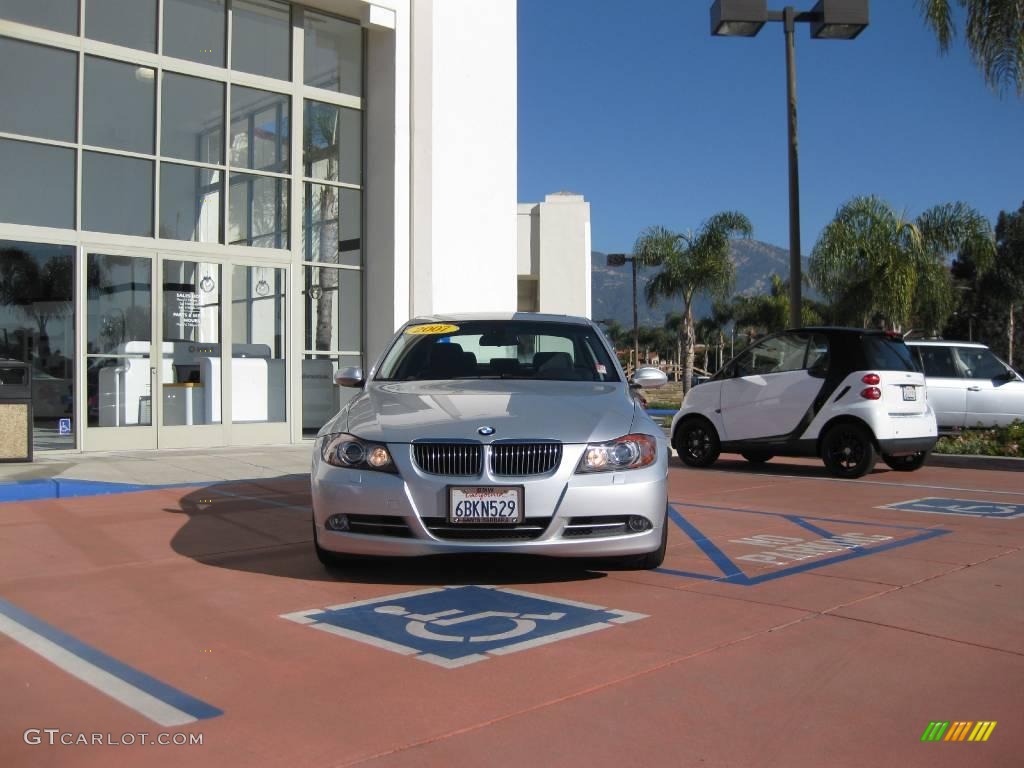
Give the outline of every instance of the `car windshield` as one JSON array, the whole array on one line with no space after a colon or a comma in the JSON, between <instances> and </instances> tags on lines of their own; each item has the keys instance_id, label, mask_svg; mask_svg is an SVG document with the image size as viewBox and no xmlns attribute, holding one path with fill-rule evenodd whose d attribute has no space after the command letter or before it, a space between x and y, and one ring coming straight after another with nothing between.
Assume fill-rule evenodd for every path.
<instances>
[{"instance_id":1,"label":"car windshield","mask_svg":"<svg viewBox=\"0 0 1024 768\"><path fill-rule=\"evenodd\" d=\"M909 349L902 339L883 335L870 335L862 338L865 355L869 367L881 370L894 371L917 371L918 368Z\"/></svg>"},{"instance_id":2,"label":"car windshield","mask_svg":"<svg viewBox=\"0 0 1024 768\"><path fill-rule=\"evenodd\" d=\"M569 323L513 320L475 320L470 321L417 324L406 327L387 354L374 380L381 381L418 381L464 379L524 379L601 382L617 382L621 380L597 330L588 325Z\"/></svg>"}]
</instances>

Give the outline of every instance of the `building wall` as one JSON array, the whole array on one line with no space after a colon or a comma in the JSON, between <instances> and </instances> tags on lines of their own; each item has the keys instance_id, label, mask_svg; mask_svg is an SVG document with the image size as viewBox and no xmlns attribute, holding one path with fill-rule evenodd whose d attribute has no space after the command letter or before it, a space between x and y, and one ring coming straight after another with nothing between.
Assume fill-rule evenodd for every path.
<instances>
[{"instance_id":1,"label":"building wall","mask_svg":"<svg viewBox=\"0 0 1024 768\"><path fill-rule=\"evenodd\" d=\"M416 0L412 7L413 160L412 187L413 245L412 314L476 311L514 311L516 304L516 235L517 131L516 2L512 0Z\"/></svg>"},{"instance_id":2,"label":"building wall","mask_svg":"<svg viewBox=\"0 0 1024 768\"><path fill-rule=\"evenodd\" d=\"M590 206L580 194L556 193L545 196L545 202L519 205L517 259L520 295L533 288L528 283L536 281L537 310L546 313L578 315L589 317L591 313L591 264Z\"/></svg>"},{"instance_id":3,"label":"building wall","mask_svg":"<svg viewBox=\"0 0 1024 768\"><path fill-rule=\"evenodd\" d=\"M174 183L169 162L150 206L160 222L155 232L89 229L83 206L115 222L130 218L126 211L83 188L79 198L73 185L49 206L70 208L65 222L0 211L0 240L48 247L55 263L70 263L67 332L59 347L69 370L57 379L74 408L55 398L54 416L73 416L74 429L63 448L143 447L299 440L339 395L330 384L331 365L373 364L397 328L413 314L516 308L516 1L505 0L299 0L291 31L291 78L259 75L189 58L155 45L140 51L130 39L113 45L86 35L51 27L28 5L0 6L0 37L61 49L82 62L109 58L138 68L135 78L144 83L146 71L193 78L281 95L291 110L291 135L286 143L290 167L260 180L281 179L290 203L280 231L291 232L263 249L236 242L232 205L222 206L225 192L230 201L241 199L223 179L243 175L247 167L220 160L218 187L202 198L201 228L211 242L178 241L161 208L161 189L187 197ZM238 424L225 416L222 429L165 431L168 421L154 414L152 427L103 433L83 427L87 419L87 291L86 259L90 253L120 254L159 265L171 258L221 266L234 304L245 290L253 310L247 314L222 310L222 392L229 410L234 393L231 345L241 332L273 338L275 370L282 404L268 425ZM361 192L361 208L343 208L340 239L362 252L355 262L338 262L335 282L325 281L321 247L304 245L307 185L321 183L303 172L304 107L307 99L362 111L362 179L335 180L335 189ZM335 93L303 84L303 7L357 22L364 34L362 91ZM96 155L133 159L83 137L81 116L74 135L55 141L7 123L7 144L29 153L62 150L79 157L77 178L85 179L81 164ZM329 349L310 345L310 302L316 321L320 292L336 292L335 307L358 301L358 309L334 317ZM99 102L84 89L81 66L67 98L89 108ZM259 301L287 306L287 314L266 323L254 312ZM154 303L153 338L159 341L161 320L174 300L165 295ZM154 379L153 402L185 381ZM167 154L159 149L143 152L159 174ZM157 147L163 145L159 95L156 101ZM143 197L126 195L126 201L147 210ZM259 291L266 279L273 285L271 299ZM8 115L25 105L0 103ZM164 1L156 0L157 16L164 21ZM237 268L256 269L243 280ZM25 159L28 176L38 169ZM129 174L121 188L139 180ZM56 323L50 332L56 352ZM154 291L162 278L153 272ZM330 245L331 236L315 242Z\"/></svg>"}]
</instances>

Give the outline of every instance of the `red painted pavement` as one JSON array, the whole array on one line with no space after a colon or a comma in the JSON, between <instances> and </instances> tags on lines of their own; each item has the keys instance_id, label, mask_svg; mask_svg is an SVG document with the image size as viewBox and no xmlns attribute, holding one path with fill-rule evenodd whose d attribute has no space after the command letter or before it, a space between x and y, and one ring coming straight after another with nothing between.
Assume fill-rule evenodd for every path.
<instances>
[{"instance_id":1,"label":"red painted pavement","mask_svg":"<svg viewBox=\"0 0 1024 768\"><path fill-rule=\"evenodd\" d=\"M669 766L1020 766L1024 729L1024 519L977 519L879 509L883 505L932 495L1024 504L1024 473L927 467L913 474L878 470L860 482L830 481L817 462L777 461L758 471L727 455L711 471L688 470L672 460L670 499L679 511L752 579L829 558L817 555L781 566L736 559L765 548L734 541L761 535L813 541L821 537L785 518L752 512L801 515L832 533L891 536L894 543L941 528L942 536L747 586L713 579L722 574L697 543L673 526L666 568L709 578L591 568L579 564L529 560L432 559L364 564L337 575L324 572L311 552L307 484L295 478L0 505L0 597L106 654L223 710L223 716L164 730L0 634L0 765L5 766L400 766L504 765ZM433 585L491 584L646 614L646 619L450 670L284 620L280 615ZM28 728L94 733L202 733L202 746L48 746L23 743ZM920 743L930 720L996 720L998 724L987 743Z\"/></svg>"}]
</instances>

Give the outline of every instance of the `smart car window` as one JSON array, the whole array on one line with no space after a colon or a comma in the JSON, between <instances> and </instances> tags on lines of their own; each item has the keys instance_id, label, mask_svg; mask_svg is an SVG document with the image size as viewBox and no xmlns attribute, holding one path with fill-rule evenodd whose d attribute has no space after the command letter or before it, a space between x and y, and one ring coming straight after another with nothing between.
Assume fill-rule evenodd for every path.
<instances>
[{"instance_id":1,"label":"smart car window","mask_svg":"<svg viewBox=\"0 0 1024 768\"><path fill-rule=\"evenodd\" d=\"M829 359L829 347L827 337L821 334L814 334L810 336L809 343L807 347L807 355L806 362L804 367L808 369L827 370Z\"/></svg>"},{"instance_id":2,"label":"smart car window","mask_svg":"<svg viewBox=\"0 0 1024 768\"><path fill-rule=\"evenodd\" d=\"M928 346L917 347L921 363L926 377L943 378L960 378L960 372L953 358L952 351L948 347Z\"/></svg>"},{"instance_id":3,"label":"smart car window","mask_svg":"<svg viewBox=\"0 0 1024 768\"><path fill-rule=\"evenodd\" d=\"M989 349L965 348L957 348L956 353L964 367L966 376L973 379L994 379L1004 375L1008 369Z\"/></svg>"},{"instance_id":4,"label":"smart car window","mask_svg":"<svg viewBox=\"0 0 1024 768\"><path fill-rule=\"evenodd\" d=\"M896 371L917 371L917 367L907 346L901 338L882 335L872 335L862 337L863 347L868 366L879 370Z\"/></svg>"},{"instance_id":5,"label":"smart car window","mask_svg":"<svg viewBox=\"0 0 1024 768\"><path fill-rule=\"evenodd\" d=\"M808 340L806 336L802 337L792 334L785 334L768 338L752 347L740 362L741 366L739 376L755 375L763 375L803 369Z\"/></svg>"},{"instance_id":6,"label":"smart car window","mask_svg":"<svg viewBox=\"0 0 1024 768\"><path fill-rule=\"evenodd\" d=\"M450 324L440 323L417 325L406 328L388 352L375 379L379 381L419 381L461 379L534 379L572 381L620 381L615 367L594 329L579 324L520 321L470 321Z\"/></svg>"}]
</instances>

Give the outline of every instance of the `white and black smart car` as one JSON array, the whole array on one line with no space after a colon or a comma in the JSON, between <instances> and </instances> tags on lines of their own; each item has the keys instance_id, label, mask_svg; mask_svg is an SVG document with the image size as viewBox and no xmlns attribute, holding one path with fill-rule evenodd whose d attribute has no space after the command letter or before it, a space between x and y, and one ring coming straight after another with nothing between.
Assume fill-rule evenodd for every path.
<instances>
[{"instance_id":1,"label":"white and black smart car","mask_svg":"<svg viewBox=\"0 0 1024 768\"><path fill-rule=\"evenodd\" d=\"M924 377L903 340L897 335L862 329L815 327L779 332L756 342L731 360L709 381L690 390L672 423L671 442L683 462L692 467L708 467L723 451L740 453L751 463L762 463L775 456L819 456L834 476L854 479L871 471L879 455L894 470L913 471L922 466L937 439L936 417L927 399Z\"/></svg>"}]
</instances>

